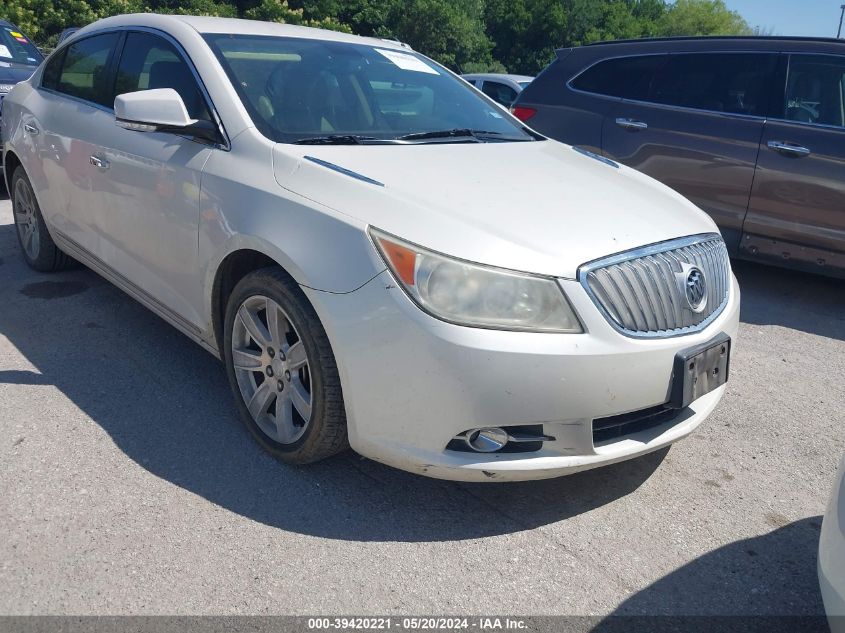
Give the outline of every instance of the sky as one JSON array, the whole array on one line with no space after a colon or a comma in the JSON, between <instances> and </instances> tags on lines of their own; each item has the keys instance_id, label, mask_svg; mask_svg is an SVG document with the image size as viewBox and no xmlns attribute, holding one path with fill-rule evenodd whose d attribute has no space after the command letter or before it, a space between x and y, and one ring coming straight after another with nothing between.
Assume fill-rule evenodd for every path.
<instances>
[{"instance_id":1,"label":"sky","mask_svg":"<svg viewBox=\"0 0 845 633\"><path fill-rule=\"evenodd\" d=\"M776 35L789 35L836 37L842 5L845 0L725 0L728 7L742 15L752 27L759 26ZM845 25L843 25L843 36L845 36Z\"/></svg>"}]
</instances>

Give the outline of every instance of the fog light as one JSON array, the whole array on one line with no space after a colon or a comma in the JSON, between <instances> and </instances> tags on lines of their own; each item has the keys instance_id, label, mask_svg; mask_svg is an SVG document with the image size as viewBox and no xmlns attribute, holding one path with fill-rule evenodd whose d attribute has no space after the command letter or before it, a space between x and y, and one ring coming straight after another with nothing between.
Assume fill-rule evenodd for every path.
<instances>
[{"instance_id":1,"label":"fog light","mask_svg":"<svg viewBox=\"0 0 845 633\"><path fill-rule=\"evenodd\" d=\"M507 444L509 437L508 433L504 429L498 428L484 428L472 430L468 432L465 437L466 444L473 450L477 452L488 453L497 451L501 449Z\"/></svg>"}]
</instances>

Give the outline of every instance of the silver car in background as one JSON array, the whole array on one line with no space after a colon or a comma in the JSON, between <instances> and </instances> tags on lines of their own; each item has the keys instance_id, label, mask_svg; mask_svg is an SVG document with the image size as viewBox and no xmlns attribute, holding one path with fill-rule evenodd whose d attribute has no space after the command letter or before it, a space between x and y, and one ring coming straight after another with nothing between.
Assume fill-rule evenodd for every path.
<instances>
[{"instance_id":1,"label":"silver car in background","mask_svg":"<svg viewBox=\"0 0 845 633\"><path fill-rule=\"evenodd\" d=\"M481 73L479 74L467 74L461 75L463 79L475 86L485 94L504 107L509 108L524 89L533 81L533 77L524 75L491 73Z\"/></svg>"}]
</instances>

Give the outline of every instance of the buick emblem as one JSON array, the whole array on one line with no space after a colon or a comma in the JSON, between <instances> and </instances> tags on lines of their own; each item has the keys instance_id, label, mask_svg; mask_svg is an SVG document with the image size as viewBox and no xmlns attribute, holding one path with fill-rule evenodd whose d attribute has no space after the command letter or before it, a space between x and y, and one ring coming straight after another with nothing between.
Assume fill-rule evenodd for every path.
<instances>
[{"instance_id":1,"label":"buick emblem","mask_svg":"<svg viewBox=\"0 0 845 633\"><path fill-rule=\"evenodd\" d=\"M707 302L707 288L706 279L703 271L696 266L688 264L682 264L682 272L677 276L682 294L686 300L688 309L695 313L700 313L705 309Z\"/></svg>"}]
</instances>

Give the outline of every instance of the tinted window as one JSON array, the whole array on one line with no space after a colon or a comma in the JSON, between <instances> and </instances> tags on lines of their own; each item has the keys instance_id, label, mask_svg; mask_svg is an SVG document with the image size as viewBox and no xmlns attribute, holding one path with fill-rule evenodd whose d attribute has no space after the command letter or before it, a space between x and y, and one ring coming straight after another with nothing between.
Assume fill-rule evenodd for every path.
<instances>
[{"instance_id":1,"label":"tinted window","mask_svg":"<svg viewBox=\"0 0 845 633\"><path fill-rule=\"evenodd\" d=\"M118 66L115 84L115 95L150 89L171 88L177 91L185 103L189 116L194 119L211 120L205 101L194 76L190 68L172 44L159 36L147 33L129 33Z\"/></svg>"},{"instance_id":2,"label":"tinted window","mask_svg":"<svg viewBox=\"0 0 845 633\"><path fill-rule=\"evenodd\" d=\"M57 89L57 88L65 53L67 51L63 50L51 57L45 66L42 78L42 86L51 89Z\"/></svg>"},{"instance_id":3,"label":"tinted window","mask_svg":"<svg viewBox=\"0 0 845 633\"><path fill-rule=\"evenodd\" d=\"M595 64L573 80L572 84L576 89L609 96L638 100L646 100L655 72L666 59L667 55L649 55L611 59Z\"/></svg>"},{"instance_id":4,"label":"tinted window","mask_svg":"<svg viewBox=\"0 0 845 633\"><path fill-rule=\"evenodd\" d=\"M501 83L493 81L484 81L482 85L482 92L506 107L509 107L513 103L517 96L517 92L513 88Z\"/></svg>"},{"instance_id":5,"label":"tinted window","mask_svg":"<svg viewBox=\"0 0 845 633\"><path fill-rule=\"evenodd\" d=\"M22 32L18 31L16 27L10 26L2 26L0 29L0 63L13 63L31 66L36 66L42 61L43 57L36 47L29 40Z\"/></svg>"},{"instance_id":6,"label":"tinted window","mask_svg":"<svg viewBox=\"0 0 845 633\"><path fill-rule=\"evenodd\" d=\"M793 55L790 60L785 101L782 116L788 120L801 122L845 127L845 58L830 56Z\"/></svg>"},{"instance_id":7,"label":"tinted window","mask_svg":"<svg viewBox=\"0 0 845 633\"><path fill-rule=\"evenodd\" d=\"M274 141L291 142L327 135L356 135L388 140L408 134L465 128L493 132L501 141L530 141L534 139L499 108L483 99L464 81L440 69L437 65L412 51L383 48L371 45L310 39L245 35L205 35L206 40L214 51L259 130Z\"/></svg>"},{"instance_id":8,"label":"tinted window","mask_svg":"<svg viewBox=\"0 0 845 633\"><path fill-rule=\"evenodd\" d=\"M769 87L778 57L773 54L718 54L680 54L670 55L668 61L655 74L648 100L657 103L721 112L761 116L765 116L768 108Z\"/></svg>"},{"instance_id":9,"label":"tinted window","mask_svg":"<svg viewBox=\"0 0 845 633\"><path fill-rule=\"evenodd\" d=\"M61 71L55 89L63 93L111 108L113 104L109 97L108 74L108 63L119 36L114 32L84 39L70 45L65 53Z\"/></svg>"}]
</instances>

